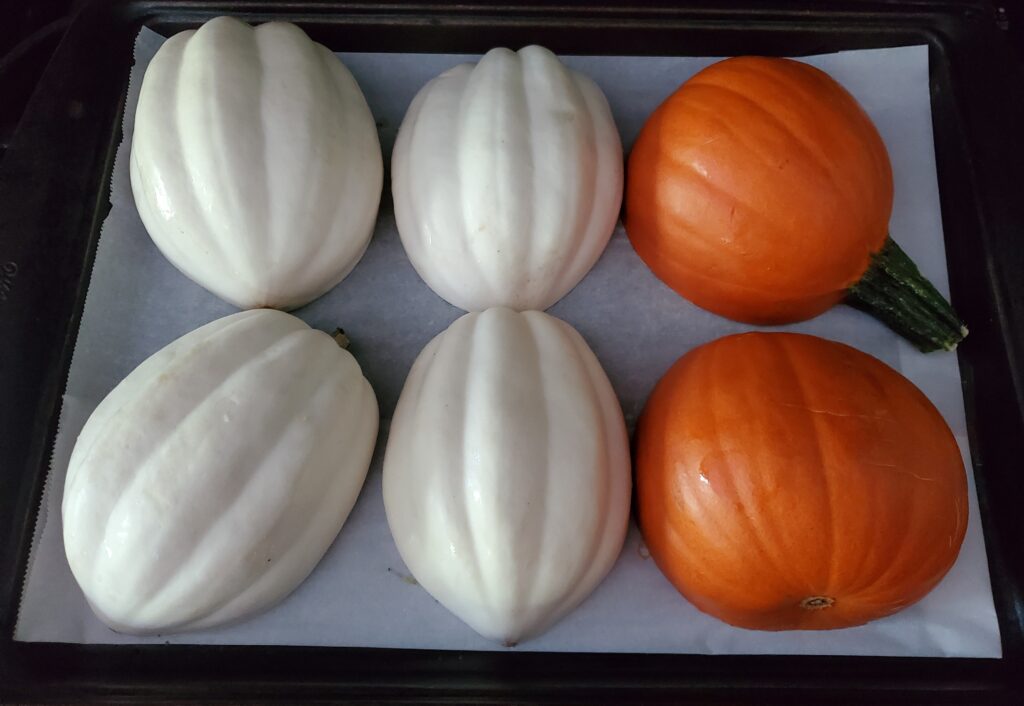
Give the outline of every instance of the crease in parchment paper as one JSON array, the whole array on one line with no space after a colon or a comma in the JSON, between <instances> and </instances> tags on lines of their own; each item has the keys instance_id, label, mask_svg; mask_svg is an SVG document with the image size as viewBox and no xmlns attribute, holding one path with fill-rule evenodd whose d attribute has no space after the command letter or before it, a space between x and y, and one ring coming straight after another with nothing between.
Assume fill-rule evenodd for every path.
<instances>
[{"instance_id":1,"label":"crease in parchment paper","mask_svg":"<svg viewBox=\"0 0 1024 706\"><path fill-rule=\"evenodd\" d=\"M140 222L131 194L127 165L140 77L164 38L144 28L138 37L121 141L111 183L111 211L105 220L68 382L15 635L16 640L101 643L293 644L486 650L508 649L480 638L414 583L397 553L386 524L381 493L381 458L392 411L411 363L424 345L462 313L433 294L417 277L398 241L387 182L373 239L362 261L336 289L295 313L315 327L329 331L341 325L352 339L351 349L377 393L382 415L380 436L366 484L342 532L311 576L279 606L238 625L193 633L138 638L109 631L92 614L72 576L63 551L60 505L68 458L81 427L100 400L139 363L178 336L235 310L184 277L159 254ZM889 618L842 631L772 633L738 630L697 611L660 574L633 525L613 572L583 604L544 635L520 644L514 650L999 657L1001 651L973 479L969 472L970 521L960 558L943 582L919 603ZM573 324L592 346L616 390L631 428L655 382L681 354L716 337L752 329L693 307L653 277L632 250L620 224L602 258L584 280L549 312ZM802 59L829 72L856 96L878 126L892 158L896 188L891 233L943 293L948 291L931 124L926 46L841 52ZM851 344L894 366L925 392L949 422L970 469L963 401L956 356L948 353L921 354L865 314L841 305L814 320L777 329L810 333ZM564 61L592 77L606 93L627 151L648 114L684 80L715 60L711 58L571 56ZM419 88L442 71L473 56L345 53L339 55L359 81L378 123L386 162L405 109Z\"/></svg>"}]
</instances>

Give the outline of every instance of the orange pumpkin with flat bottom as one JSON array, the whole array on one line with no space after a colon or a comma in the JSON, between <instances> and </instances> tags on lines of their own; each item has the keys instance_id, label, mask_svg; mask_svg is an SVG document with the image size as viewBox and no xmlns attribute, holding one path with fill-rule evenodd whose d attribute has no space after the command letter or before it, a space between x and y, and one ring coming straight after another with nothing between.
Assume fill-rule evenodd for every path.
<instances>
[{"instance_id":1,"label":"orange pumpkin with flat bottom","mask_svg":"<svg viewBox=\"0 0 1024 706\"><path fill-rule=\"evenodd\" d=\"M660 380L645 407L636 432L636 468L640 526L651 555L675 587L699 609L735 626L758 630L826 629L856 626L894 613L924 597L951 568L959 552L968 522L967 478L958 445L940 413L913 384L879 360L848 346L807 335L780 333L748 333L719 339L686 353Z\"/></svg>"}]
</instances>

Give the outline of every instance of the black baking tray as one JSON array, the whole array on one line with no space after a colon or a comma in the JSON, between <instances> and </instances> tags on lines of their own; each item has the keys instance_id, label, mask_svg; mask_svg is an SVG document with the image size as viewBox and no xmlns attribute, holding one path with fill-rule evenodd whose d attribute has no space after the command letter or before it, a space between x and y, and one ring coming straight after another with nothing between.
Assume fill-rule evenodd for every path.
<instances>
[{"instance_id":1,"label":"black baking tray","mask_svg":"<svg viewBox=\"0 0 1024 706\"><path fill-rule=\"evenodd\" d=\"M136 699L211 701L303 700L391 702L420 700L449 703L549 702L880 703L1024 703L1024 251L1024 76L1009 48L997 11L982 2L545 2L522 4L376 2L94 2L79 12L43 76L0 167L0 700L102 701ZM492 47L541 43L559 53L716 56L737 54L802 55L846 49L928 44L934 135L952 301L972 330L959 352L970 442L1003 652L1002 659L566 654L254 646L90 645L15 642L13 636L29 549L101 222L109 209L109 180L120 127L135 34L142 24L168 35L221 14L231 14L253 22L286 18L335 51L483 52Z\"/></svg>"}]
</instances>

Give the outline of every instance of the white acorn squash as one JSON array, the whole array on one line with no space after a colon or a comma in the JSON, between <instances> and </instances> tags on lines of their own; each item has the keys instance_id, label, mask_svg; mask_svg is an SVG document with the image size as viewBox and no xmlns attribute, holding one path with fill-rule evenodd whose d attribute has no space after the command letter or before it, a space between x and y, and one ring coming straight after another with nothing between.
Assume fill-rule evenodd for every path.
<instances>
[{"instance_id":1,"label":"white acorn squash","mask_svg":"<svg viewBox=\"0 0 1024 706\"><path fill-rule=\"evenodd\" d=\"M62 509L65 550L73 573L96 614L114 630L140 634L198 629L240 620L281 600L306 578L334 540L357 498L369 465L379 423L375 396L354 358L326 334L311 329L299 319L275 310L253 310L221 318L176 340L140 364L96 407L75 444L65 484Z\"/></svg>"},{"instance_id":2,"label":"white acorn squash","mask_svg":"<svg viewBox=\"0 0 1024 706\"><path fill-rule=\"evenodd\" d=\"M563 65L553 53L536 45L515 52L494 48L477 63L455 66L427 84L412 101L401 126L392 156L392 184L396 221L402 242L415 269L435 293L458 307L472 311L501 305L519 310L548 308L573 288L597 261L613 232L620 209L623 185L622 144L605 96L591 79Z\"/></svg>"},{"instance_id":3,"label":"white acorn squash","mask_svg":"<svg viewBox=\"0 0 1024 706\"><path fill-rule=\"evenodd\" d=\"M603 369L581 336L570 325L538 311L520 313L500 308L465 315L426 345L411 369L394 414L384 460L383 491L388 522L399 552L415 579L438 601L484 637L512 644L541 632L581 603L610 571L623 545L629 516L631 481L627 433L619 404Z\"/></svg>"},{"instance_id":4,"label":"white acorn squash","mask_svg":"<svg viewBox=\"0 0 1024 706\"><path fill-rule=\"evenodd\" d=\"M290 309L312 301L342 280L360 259L371 237L382 188L383 164L375 122L361 90L348 70L327 48L311 41L296 25L274 21L255 28L223 16L167 39L147 68L138 101L130 159L132 189L140 216L155 244L181 272L213 293L240 308L268 307Z\"/></svg>"}]
</instances>

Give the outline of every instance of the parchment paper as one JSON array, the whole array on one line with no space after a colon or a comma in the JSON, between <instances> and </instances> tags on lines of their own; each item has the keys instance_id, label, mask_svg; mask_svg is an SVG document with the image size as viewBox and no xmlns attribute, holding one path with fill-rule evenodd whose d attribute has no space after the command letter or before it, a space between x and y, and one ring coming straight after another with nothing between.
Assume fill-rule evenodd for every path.
<instances>
[{"instance_id":1,"label":"parchment paper","mask_svg":"<svg viewBox=\"0 0 1024 706\"><path fill-rule=\"evenodd\" d=\"M338 538L311 577L278 607L235 627L142 639L111 632L92 615L70 572L63 550L60 508L66 465L78 432L99 401L140 362L178 336L235 310L185 278L160 255L143 228L131 196L127 163L141 74L164 38L146 29L140 34L111 190L112 209L105 221L67 388L16 634L21 641L334 645L487 650L506 649L481 638L438 604L408 574L389 535L381 495L381 457L392 411L411 362L428 340L461 314L421 283L405 256L395 229L388 179L373 240L361 263L339 287L296 313L316 328L344 327L354 341L351 349L377 393L383 420L375 458L361 496ZM735 629L697 611L677 594L649 557L634 526L613 572L583 605L544 635L523 643L515 650L728 653L776 653L995 657L1002 654L971 471L970 523L959 560L943 582L920 603L894 616L858 628L826 632L765 633ZM589 342L611 378L631 428L652 386L676 358L693 347L723 335L749 329L693 307L653 277L632 250L620 226L601 260L576 289L549 311L573 324ZM880 130L892 157L897 189L891 232L940 290L948 291L932 137L926 47L842 52L805 60L828 71L859 99ZM785 328L854 344L900 370L936 403L955 433L969 467L963 402L955 354L920 354L867 315L841 306L811 321ZM607 94L627 151L647 115L684 80L715 59L705 58L565 57L566 63L592 76ZM357 78L378 122L386 160L406 108L419 88L442 70L475 56L344 53L339 55Z\"/></svg>"}]
</instances>

